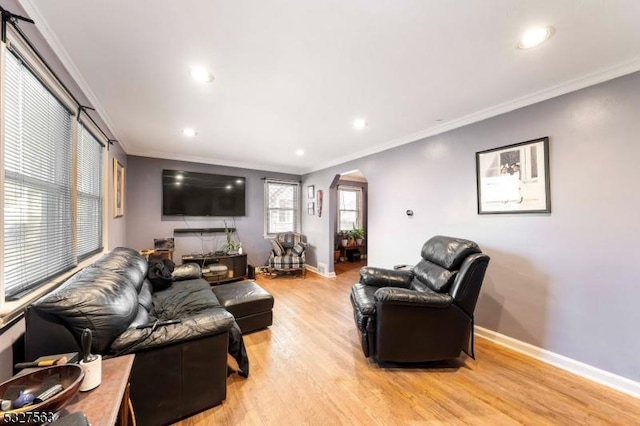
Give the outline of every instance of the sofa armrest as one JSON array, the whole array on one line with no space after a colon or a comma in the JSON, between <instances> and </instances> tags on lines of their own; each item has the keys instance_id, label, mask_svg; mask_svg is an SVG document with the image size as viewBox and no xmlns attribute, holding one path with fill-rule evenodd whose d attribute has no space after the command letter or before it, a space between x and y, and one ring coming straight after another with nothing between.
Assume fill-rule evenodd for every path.
<instances>
[{"instance_id":1,"label":"sofa armrest","mask_svg":"<svg viewBox=\"0 0 640 426\"><path fill-rule=\"evenodd\" d=\"M223 308L208 310L183 319L178 323L140 329L133 327L126 330L109 346L112 353L119 355L155 348L212 335L228 332L234 323L234 317Z\"/></svg>"},{"instance_id":2,"label":"sofa armrest","mask_svg":"<svg viewBox=\"0 0 640 426\"><path fill-rule=\"evenodd\" d=\"M409 288L414 275L412 271L404 270L392 270L374 267L364 267L360 269L360 283L363 284L376 287L392 287Z\"/></svg>"},{"instance_id":3,"label":"sofa armrest","mask_svg":"<svg viewBox=\"0 0 640 426\"><path fill-rule=\"evenodd\" d=\"M453 299L449 294L445 293L442 294L433 292L428 293L402 288L395 288L388 287L378 289L374 294L375 301L387 304L407 305L434 308L446 308L452 305Z\"/></svg>"},{"instance_id":4,"label":"sofa armrest","mask_svg":"<svg viewBox=\"0 0 640 426\"><path fill-rule=\"evenodd\" d=\"M173 281L181 281L185 280L201 278L202 275L200 266L196 263L187 263L175 267L175 268L172 274Z\"/></svg>"}]
</instances>

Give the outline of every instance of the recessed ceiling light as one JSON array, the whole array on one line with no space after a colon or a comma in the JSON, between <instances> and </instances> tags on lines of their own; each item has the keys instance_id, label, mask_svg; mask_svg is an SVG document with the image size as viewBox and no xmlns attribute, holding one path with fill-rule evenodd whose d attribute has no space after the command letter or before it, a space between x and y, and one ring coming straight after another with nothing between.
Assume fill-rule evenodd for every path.
<instances>
[{"instance_id":1,"label":"recessed ceiling light","mask_svg":"<svg viewBox=\"0 0 640 426\"><path fill-rule=\"evenodd\" d=\"M549 26L550 27L533 27L527 30L521 37L519 42L517 46L520 49L529 49L537 46L541 44L552 36L554 32L554 28Z\"/></svg>"},{"instance_id":2,"label":"recessed ceiling light","mask_svg":"<svg viewBox=\"0 0 640 426\"><path fill-rule=\"evenodd\" d=\"M299 149L295 151L295 154L298 156L303 156L305 152L303 151L305 150Z\"/></svg>"},{"instance_id":3,"label":"recessed ceiling light","mask_svg":"<svg viewBox=\"0 0 640 426\"><path fill-rule=\"evenodd\" d=\"M179 181L183 180L183 175L179 174L175 176L176 180Z\"/></svg>"},{"instance_id":4,"label":"recessed ceiling light","mask_svg":"<svg viewBox=\"0 0 640 426\"><path fill-rule=\"evenodd\" d=\"M360 118L353 121L353 127L358 130L362 130L366 128L368 126L368 122L367 124L366 120Z\"/></svg>"},{"instance_id":5,"label":"recessed ceiling light","mask_svg":"<svg viewBox=\"0 0 640 426\"><path fill-rule=\"evenodd\" d=\"M184 128L182 131L183 134L188 137L193 137L197 135L197 133L195 129L191 128Z\"/></svg>"},{"instance_id":6,"label":"recessed ceiling light","mask_svg":"<svg viewBox=\"0 0 640 426\"><path fill-rule=\"evenodd\" d=\"M236 182L236 184L240 185L243 184L243 180L241 179L237 179Z\"/></svg>"},{"instance_id":7,"label":"recessed ceiling light","mask_svg":"<svg viewBox=\"0 0 640 426\"><path fill-rule=\"evenodd\" d=\"M192 67L190 70L190 74L194 80L205 83L210 82L212 82L214 79L213 75L205 69L201 67Z\"/></svg>"}]
</instances>

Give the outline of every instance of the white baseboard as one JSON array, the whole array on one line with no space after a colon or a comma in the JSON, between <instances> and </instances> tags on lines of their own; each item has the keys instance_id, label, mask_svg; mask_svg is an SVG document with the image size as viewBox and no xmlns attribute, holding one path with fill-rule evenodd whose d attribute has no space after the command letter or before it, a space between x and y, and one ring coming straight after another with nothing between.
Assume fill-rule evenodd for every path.
<instances>
[{"instance_id":1,"label":"white baseboard","mask_svg":"<svg viewBox=\"0 0 640 426\"><path fill-rule=\"evenodd\" d=\"M488 329L479 326L475 326L475 331L476 335L513 350L587 379L619 391L634 397L640 398L640 383L632 380L552 352L518 340Z\"/></svg>"},{"instance_id":2,"label":"white baseboard","mask_svg":"<svg viewBox=\"0 0 640 426\"><path fill-rule=\"evenodd\" d=\"M336 278L336 276L335 272L333 272L323 273L319 272L317 268L309 265L305 265L305 266L307 270L326 278Z\"/></svg>"}]
</instances>

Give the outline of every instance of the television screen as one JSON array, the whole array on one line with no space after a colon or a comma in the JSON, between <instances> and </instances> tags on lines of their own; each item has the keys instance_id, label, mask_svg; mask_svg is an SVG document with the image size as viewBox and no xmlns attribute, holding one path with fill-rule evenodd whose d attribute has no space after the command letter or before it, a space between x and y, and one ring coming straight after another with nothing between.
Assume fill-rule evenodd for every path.
<instances>
[{"instance_id":1,"label":"television screen","mask_svg":"<svg viewBox=\"0 0 640 426\"><path fill-rule=\"evenodd\" d=\"M245 200L245 187L246 181L244 177L230 176L171 170L163 170L162 180L163 192L163 215L170 216L244 216L246 211Z\"/></svg>"}]
</instances>

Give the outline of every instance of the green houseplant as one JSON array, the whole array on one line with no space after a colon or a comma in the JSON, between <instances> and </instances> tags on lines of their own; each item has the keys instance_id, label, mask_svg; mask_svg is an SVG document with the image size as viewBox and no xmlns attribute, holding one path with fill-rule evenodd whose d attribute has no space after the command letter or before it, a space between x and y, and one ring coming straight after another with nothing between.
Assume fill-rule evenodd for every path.
<instances>
[{"instance_id":1,"label":"green houseplant","mask_svg":"<svg viewBox=\"0 0 640 426\"><path fill-rule=\"evenodd\" d=\"M365 233L364 229L360 227L355 227L355 225L351 231L349 231L350 235L350 237L354 239L357 245L362 246Z\"/></svg>"},{"instance_id":2,"label":"green houseplant","mask_svg":"<svg viewBox=\"0 0 640 426\"><path fill-rule=\"evenodd\" d=\"M226 253L229 254L235 254L240 246L241 243L237 242L233 239L233 232L230 228L229 230L225 220L224 225L225 223L226 244L222 247L224 248Z\"/></svg>"}]
</instances>

